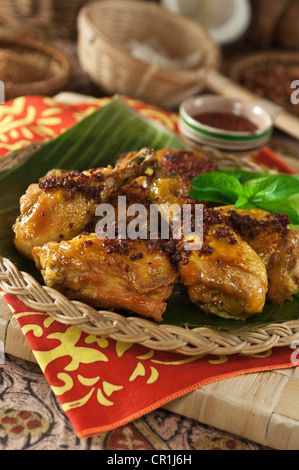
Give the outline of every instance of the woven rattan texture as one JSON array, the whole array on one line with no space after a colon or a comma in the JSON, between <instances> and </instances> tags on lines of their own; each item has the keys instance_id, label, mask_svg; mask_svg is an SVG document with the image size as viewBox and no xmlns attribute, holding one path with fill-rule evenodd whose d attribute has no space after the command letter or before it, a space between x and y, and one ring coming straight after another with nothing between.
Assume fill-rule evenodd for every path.
<instances>
[{"instance_id":1,"label":"woven rattan texture","mask_svg":"<svg viewBox=\"0 0 299 470\"><path fill-rule=\"evenodd\" d=\"M144 319L135 317L125 318L113 312L96 310L83 303L69 300L55 290L42 286L30 275L20 271L7 259L0 257L0 287L7 293L15 295L28 307L37 311L45 311L55 320L68 325L75 325L88 334L105 335L122 342L140 344L150 349L180 353L184 355L191 356L206 354L224 355L241 354L257 354L267 351L271 348L291 345L293 341L299 338L299 322L295 321L282 324L275 324L249 332L234 333L215 330L208 328L198 328L190 330L170 325L156 325Z\"/></svg>"},{"instance_id":2,"label":"woven rattan texture","mask_svg":"<svg viewBox=\"0 0 299 470\"><path fill-rule=\"evenodd\" d=\"M156 3L119 0L112 0L108 2L95 2L84 7L80 12L78 19L78 55L82 67L92 80L108 94L117 93L132 96L139 99L162 106L176 106L186 97L198 92L205 85L204 76L206 70L218 68L221 58L220 50L200 25L181 15L173 14ZM174 70L144 62L132 56L129 50L128 45L132 39L142 42L147 42L151 38L155 38L162 46L166 47L171 57L179 60L195 52L199 52L201 56L200 64L193 69L187 69L181 68Z\"/></svg>"},{"instance_id":3,"label":"woven rattan texture","mask_svg":"<svg viewBox=\"0 0 299 470\"><path fill-rule=\"evenodd\" d=\"M72 72L72 67L69 58L67 57L57 49L41 41L36 41L30 38L18 37L0 37L0 73L1 79L5 84L5 99L10 100L19 96L32 95L40 95L51 96L62 90L69 82Z\"/></svg>"},{"instance_id":4,"label":"woven rattan texture","mask_svg":"<svg viewBox=\"0 0 299 470\"><path fill-rule=\"evenodd\" d=\"M29 27L34 30L41 31L49 36L67 38L73 38L76 34L76 25L77 15L81 7L90 0L1 0L0 5L0 18L6 25L13 26Z\"/></svg>"}]
</instances>

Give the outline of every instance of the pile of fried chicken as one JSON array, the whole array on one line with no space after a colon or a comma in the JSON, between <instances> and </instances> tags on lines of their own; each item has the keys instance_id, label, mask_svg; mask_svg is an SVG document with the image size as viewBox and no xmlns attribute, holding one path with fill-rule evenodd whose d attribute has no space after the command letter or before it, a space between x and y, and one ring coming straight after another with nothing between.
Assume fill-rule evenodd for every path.
<instances>
[{"instance_id":1,"label":"pile of fried chicken","mask_svg":"<svg viewBox=\"0 0 299 470\"><path fill-rule=\"evenodd\" d=\"M185 289L191 301L203 311L226 318L243 319L262 312L266 301L281 305L299 291L299 232L290 229L288 217L282 214L271 215L261 210L236 210L232 207L211 205L203 201L203 239L201 247L196 250L185 250L184 238L175 241L170 235L169 239L130 239L98 237L95 231L97 205L105 203L116 205L119 195L125 195L127 204L139 203L148 207L152 204L181 205L190 204L192 211L198 202L189 196L192 179L203 173L217 171L217 165L202 153L191 150L164 149L157 151L145 148L137 152L130 152L120 155L115 165L82 172L57 169L50 171L37 183L31 184L20 200L20 213L13 227L15 238L15 246L22 255L34 261L44 280L46 286L56 289L70 299L80 300L98 309L123 310L161 322L168 300L177 285Z\"/></svg>"}]
</instances>

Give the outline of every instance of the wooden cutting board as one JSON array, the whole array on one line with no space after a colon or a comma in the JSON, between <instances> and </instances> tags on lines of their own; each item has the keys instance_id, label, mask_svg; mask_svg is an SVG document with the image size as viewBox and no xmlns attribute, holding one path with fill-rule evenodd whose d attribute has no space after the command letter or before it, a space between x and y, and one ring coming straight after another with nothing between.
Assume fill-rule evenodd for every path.
<instances>
[{"instance_id":1,"label":"wooden cutting board","mask_svg":"<svg viewBox=\"0 0 299 470\"><path fill-rule=\"evenodd\" d=\"M236 436L279 450L299 450L299 367L289 369L259 373L252 373L206 385L162 407L170 411L198 421L206 425L231 433ZM22 332L8 306L0 296L0 340L5 344L5 353L20 358L36 363L37 362Z\"/></svg>"}]
</instances>

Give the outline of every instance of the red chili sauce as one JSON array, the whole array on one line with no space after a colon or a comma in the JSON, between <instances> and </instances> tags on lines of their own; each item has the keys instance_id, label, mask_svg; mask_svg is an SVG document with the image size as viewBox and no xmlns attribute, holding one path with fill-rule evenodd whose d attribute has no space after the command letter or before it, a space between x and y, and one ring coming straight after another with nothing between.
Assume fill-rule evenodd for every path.
<instances>
[{"instance_id":1,"label":"red chili sauce","mask_svg":"<svg viewBox=\"0 0 299 470\"><path fill-rule=\"evenodd\" d=\"M212 112L210 113L203 113L195 116L192 118L203 124L215 128L228 131L239 132L255 132L259 129L256 125L247 118L237 115L228 113L216 112Z\"/></svg>"}]
</instances>

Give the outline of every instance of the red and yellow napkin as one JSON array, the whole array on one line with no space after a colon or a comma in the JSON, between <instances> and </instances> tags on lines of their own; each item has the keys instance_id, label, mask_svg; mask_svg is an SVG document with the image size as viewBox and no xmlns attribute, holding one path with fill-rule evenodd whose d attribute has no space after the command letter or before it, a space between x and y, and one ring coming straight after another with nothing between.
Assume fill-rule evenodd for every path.
<instances>
[{"instance_id":1,"label":"red and yellow napkin","mask_svg":"<svg viewBox=\"0 0 299 470\"><path fill-rule=\"evenodd\" d=\"M29 308L16 296L0 291L1 295L11 309L52 389L73 426L79 438L86 438L121 426L205 384L246 373L273 369L293 367L291 360L292 349L288 347L270 349L266 354L249 357L240 355L220 356L187 357L179 354L150 350L140 345L124 344L106 337L99 337L85 333L75 326L67 326L55 321L45 312L37 312ZM21 97L0 107L0 157L31 142L52 138L56 136L91 112L107 103L108 98L97 100L91 103L72 106L59 104L53 99L42 97ZM173 130L177 130L177 115L128 98L128 102L143 114L161 121ZM274 158L272 167L285 171L284 163ZM267 167L272 166L267 152ZM252 158L261 158L261 154Z\"/></svg>"}]
</instances>

